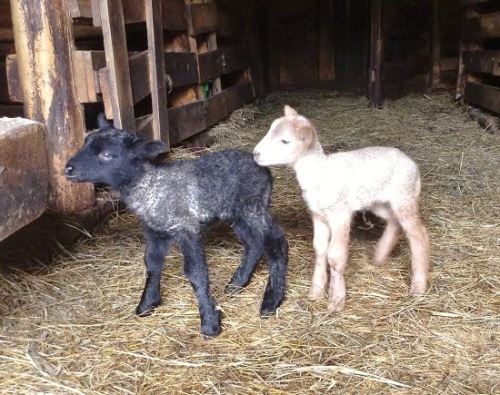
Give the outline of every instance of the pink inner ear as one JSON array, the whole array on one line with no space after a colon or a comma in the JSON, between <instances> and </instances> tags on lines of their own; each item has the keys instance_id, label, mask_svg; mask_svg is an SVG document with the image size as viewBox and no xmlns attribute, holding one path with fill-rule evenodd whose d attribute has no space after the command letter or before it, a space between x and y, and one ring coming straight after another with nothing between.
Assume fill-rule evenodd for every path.
<instances>
[{"instance_id":1,"label":"pink inner ear","mask_svg":"<svg viewBox=\"0 0 500 395\"><path fill-rule=\"evenodd\" d=\"M284 112L285 116L296 116L298 115L297 111L288 105L285 105L284 108Z\"/></svg>"}]
</instances>

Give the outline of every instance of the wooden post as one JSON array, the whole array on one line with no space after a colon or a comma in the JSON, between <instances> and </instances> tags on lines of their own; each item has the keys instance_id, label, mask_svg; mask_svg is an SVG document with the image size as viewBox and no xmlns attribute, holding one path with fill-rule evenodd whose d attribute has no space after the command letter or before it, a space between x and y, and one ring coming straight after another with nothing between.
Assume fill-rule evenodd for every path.
<instances>
[{"instance_id":1,"label":"wooden post","mask_svg":"<svg viewBox=\"0 0 500 395\"><path fill-rule=\"evenodd\" d=\"M67 181L63 174L63 170L67 161L83 144L85 125L82 108L76 97L74 78L72 70L72 51L73 47L72 24L68 2L64 0L11 0L13 28L26 117L46 124L47 136L47 146L50 180L50 206L56 210L69 213L78 212L94 205L95 200L92 186L88 184L74 184Z\"/></svg>"},{"instance_id":2,"label":"wooden post","mask_svg":"<svg viewBox=\"0 0 500 395\"><path fill-rule=\"evenodd\" d=\"M169 145L169 135L167 105L167 98L165 78L165 57L163 45L163 24L161 3L160 0L145 0L145 8L148 43L148 55L149 73L152 107L152 120L153 138L162 140L165 144Z\"/></svg>"},{"instance_id":3,"label":"wooden post","mask_svg":"<svg viewBox=\"0 0 500 395\"><path fill-rule=\"evenodd\" d=\"M102 28L104 39L106 61L109 72L109 85L114 125L115 127L132 131L136 129L131 85L128 52L126 40L125 27L122 0L100 0L100 9Z\"/></svg>"},{"instance_id":4,"label":"wooden post","mask_svg":"<svg viewBox=\"0 0 500 395\"><path fill-rule=\"evenodd\" d=\"M457 99L463 99L464 92L466 83L466 80L477 80L477 77L467 76L464 65L463 53L468 50L479 49L482 47L468 37L465 37L463 29L461 33L459 48L459 60L457 76L457 81L455 97ZM462 12L461 25L464 26L472 19L478 17L478 13L474 10L469 8L465 8Z\"/></svg>"},{"instance_id":5,"label":"wooden post","mask_svg":"<svg viewBox=\"0 0 500 395\"><path fill-rule=\"evenodd\" d=\"M431 36L432 42L432 72L431 87L436 87L440 84L441 80L441 46L440 23L440 9L439 4L441 0L433 0L432 5L432 11L433 15L432 24L432 32Z\"/></svg>"},{"instance_id":6,"label":"wooden post","mask_svg":"<svg viewBox=\"0 0 500 395\"><path fill-rule=\"evenodd\" d=\"M369 98L375 106L379 107L383 104L382 86L381 82L382 72L383 42L382 31L382 0L371 0L371 35L370 56L369 79L369 87L368 85Z\"/></svg>"}]
</instances>

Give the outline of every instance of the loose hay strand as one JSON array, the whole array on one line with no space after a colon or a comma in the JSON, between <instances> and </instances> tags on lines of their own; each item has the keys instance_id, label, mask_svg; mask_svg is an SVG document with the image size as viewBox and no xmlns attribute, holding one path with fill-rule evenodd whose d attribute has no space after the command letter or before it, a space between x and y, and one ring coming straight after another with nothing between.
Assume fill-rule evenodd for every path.
<instances>
[{"instance_id":1,"label":"loose hay strand","mask_svg":"<svg viewBox=\"0 0 500 395\"><path fill-rule=\"evenodd\" d=\"M500 136L484 133L448 95L408 96L375 110L364 97L344 96L322 90L273 93L261 105L249 104L209 131L214 143L210 151L233 147L251 151L287 103L314 121L327 151L354 149L371 145L395 145L407 153L420 165L423 181L422 210L432 240L431 288L422 298L409 297L409 249L403 238L387 265L374 268L370 263L374 244L382 231L381 223L368 216L355 219L346 276L348 301L342 314L328 314L325 301L313 302L306 298L313 268L312 225L292 170L284 168L271 169L275 178L272 205L273 213L286 232L290 246L289 269L286 299L276 317L261 321L257 312L268 276L264 259L247 288L232 298L222 292L238 264L243 249L228 226L217 227L206 236L206 253L210 268L212 291L223 312L223 333L217 338L206 342L199 334L199 313L191 287L182 274L182 259L176 247L168 255L162 280L163 305L149 318L138 318L133 313L144 283L143 251L144 241L138 221L130 214L115 214L107 225L72 248L63 249L50 266L0 256L4 260L0 284L0 386L5 394L42 393L61 393L285 394L326 393L407 394L436 393L450 394L495 393L499 391L500 281ZM190 148L175 148L171 158L192 158L198 154Z\"/></svg>"}]
</instances>

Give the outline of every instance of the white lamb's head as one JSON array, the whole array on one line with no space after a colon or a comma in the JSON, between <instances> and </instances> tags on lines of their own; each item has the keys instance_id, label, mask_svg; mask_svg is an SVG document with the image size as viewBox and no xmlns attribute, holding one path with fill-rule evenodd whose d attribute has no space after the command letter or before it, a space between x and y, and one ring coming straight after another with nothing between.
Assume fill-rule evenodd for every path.
<instances>
[{"instance_id":1,"label":"white lamb's head","mask_svg":"<svg viewBox=\"0 0 500 395\"><path fill-rule=\"evenodd\" d=\"M300 115L291 107L285 104L284 109L284 116L273 121L269 130L262 140L260 141L254 149L254 158L257 163L262 166L283 165L293 165L299 158L312 150L316 146L317 140L317 134L315 129L311 122L306 118Z\"/></svg>"}]
</instances>

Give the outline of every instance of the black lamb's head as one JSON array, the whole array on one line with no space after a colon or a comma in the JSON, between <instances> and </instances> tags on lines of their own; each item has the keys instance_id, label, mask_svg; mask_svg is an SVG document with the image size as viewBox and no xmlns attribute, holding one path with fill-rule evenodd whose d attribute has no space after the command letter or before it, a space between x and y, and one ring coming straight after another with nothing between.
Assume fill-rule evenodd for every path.
<instances>
[{"instance_id":1,"label":"black lamb's head","mask_svg":"<svg viewBox=\"0 0 500 395\"><path fill-rule=\"evenodd\" d=\"M67 162L64 173L68 179L74 182L88 182L107 185L117 188L131 179L139 172L144 163L156 159L158 155L167 151L167 147L162 141L148 140L139 137L135 134L124 130L114 129L101 113L98 119L99 129L86 137L83 147Z\"/></svg>"}]
</instances>

